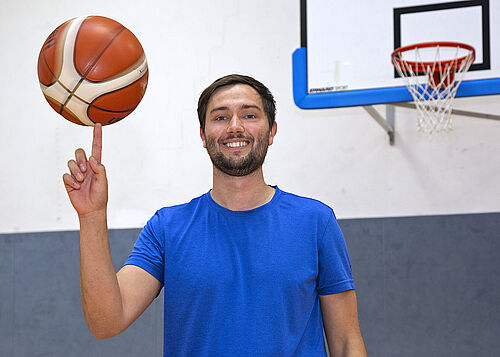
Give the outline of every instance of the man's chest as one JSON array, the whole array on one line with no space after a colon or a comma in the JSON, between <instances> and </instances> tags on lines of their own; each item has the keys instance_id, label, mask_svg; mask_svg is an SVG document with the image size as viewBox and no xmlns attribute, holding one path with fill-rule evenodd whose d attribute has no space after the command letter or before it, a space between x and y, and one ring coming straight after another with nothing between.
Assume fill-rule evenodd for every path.
<instances>
[{"instance_id":1,"label":"man's chest","mask_svg":"<svg viewBox=\"0 0 500 357\"><path fill-rule=\"evenodd\" d=\"M316 280L318 273L318 256L315 239L310 233L296 232L275 229L269 232L256 229L252 231L244 231L212 230L205 232L196 231L192 232L186 231L184 235L176 237L165 251L165 288L174 287L178 292L182 291L187 294L191 293L214 292L235 289L243 291L251 289L263 289L286 292L301 289L311 290L315 288Z\"/></svg>"}]
</instances>

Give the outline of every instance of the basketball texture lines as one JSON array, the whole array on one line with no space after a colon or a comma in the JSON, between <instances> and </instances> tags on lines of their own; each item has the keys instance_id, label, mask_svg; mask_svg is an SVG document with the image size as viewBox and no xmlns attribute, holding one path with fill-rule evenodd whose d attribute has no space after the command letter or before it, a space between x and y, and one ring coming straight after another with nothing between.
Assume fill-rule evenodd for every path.
<instances>
[{"instance_id":1,"label":"basketball texture lines","mask_svg":"<svg viewBox=\"0 0 500 357\"><path fill-rule=\"evenodd\" d=\"M53 31L43 45L38 60L38 73L41 89L46 99L52 108L68 120L76 124L92 126L96 123L106 125L115 123L128 115L137 107L145 92L148 79L148 65L142 46L133 33L116 21L100 16L84 16L67 21Z\"/></svg>"}]
</instances>

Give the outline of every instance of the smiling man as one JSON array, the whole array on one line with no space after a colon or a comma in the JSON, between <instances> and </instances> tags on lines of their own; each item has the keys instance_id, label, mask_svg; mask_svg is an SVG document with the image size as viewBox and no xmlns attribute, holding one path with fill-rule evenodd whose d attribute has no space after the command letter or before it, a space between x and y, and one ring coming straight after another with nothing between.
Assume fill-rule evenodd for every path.
<instances>
[{"instance_id":1,"label":"smiling man","mask_svg":"<svg viewBox=\"0 0 500 357\"><path fill-rule=\"evenodd\" d=\"M123 268L115 275L110 256L106 225L107 183L104 167L101 163L101 127L96 124L91 156L88 161L83 150L77 149L75 159L67 163L71 172L63 177L71 201L79 215L81 228L81 270L82 306L90 329L97 338L111 337L125 330L150 304L164 287L164 356L326 356L323 327L326 333L330 354L336 356L367 356L359 328L353 280L345 242L332 210L321 202L291 194L265 183L262 167L268 148L273 142L277 129L274 97L263 84L248 76L230 75L215 81L201 94L198 105L201 139L213 164L213 189L185 204L162 208L147 222Z\"/></svg>"}]
</instances>

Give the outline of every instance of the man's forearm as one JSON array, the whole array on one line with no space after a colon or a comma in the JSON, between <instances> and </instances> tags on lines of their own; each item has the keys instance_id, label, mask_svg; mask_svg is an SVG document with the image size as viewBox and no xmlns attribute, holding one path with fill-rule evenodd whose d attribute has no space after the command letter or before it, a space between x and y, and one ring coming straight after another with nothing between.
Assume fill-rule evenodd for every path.
<instances>
[{"instance_id":1,"label":"man's forearm","mask_svg":"<svg viewBox=\"0 0 500 357\"><path fill-rule=\"evenodd\" d=\"M92 213L80 218L80 272L82 305L84 314L91 332L97 338L104 338L111 337L121 332L121 321L123 314L121 295L110 253L107 226L106 211Z\"/></svg>"},{"instance_id":2,"label":"man's forearm","mask_svg":"<svg viewBox=\"0 0 500 357\"><path fill-rule=\"evenodd\" d=\"M331 357L366 357L367 355L365 346L361 335L357 336L353 336L347 340L343 343L339 343L335 346L329 346L329 352Z\"/></svg>"},{"instance_id":3,"label":"man's forearm","mask_svg":"<svg viewBox=\"0 0 500 357\"><path fill-rule=\"evenodd\" d=\"M327 295L319 295L325 331L327 339L330 355L336 357L366 357L366 351L362 336L360 331L358 319L356 296L354 289L339 293Z\"/></svg>"}]
</instances>

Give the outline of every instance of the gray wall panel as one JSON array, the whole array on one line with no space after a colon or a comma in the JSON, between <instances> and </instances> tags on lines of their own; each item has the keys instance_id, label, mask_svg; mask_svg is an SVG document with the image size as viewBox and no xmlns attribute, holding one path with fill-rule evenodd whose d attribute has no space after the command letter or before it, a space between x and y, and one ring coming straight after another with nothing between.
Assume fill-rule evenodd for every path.
<instances>
[{"instance_id":1,"label":"gray wall panel","mask_svg":"<svg viewBox=\"0 0 500 357\"><path fill-rule=\"evenodd\" d=\"M349 247L357 288L360 322L370 356L494 356L500 348L500 304L500 265L499 261L500 243L500 213L489 214L345 220L340 222Z\"/></svg>"},{"instance_id":2,"label":"gray wall panel","mask_svg":"<svg viewBox=\"0 0 500 357\"><path fill-rule=\"evenodd\" d=\"M370 356L491 356L500 350L500 278L500 265L498 257L500 249L500 213L468 215L339 220L350 254L357 291L360 324ZM163 292L150 308L126 331L119 336L106 340L97 340L92 337L86 325L80 305L78 232L47 232L39 233L0 235L0 356L161 356L163 333ZM119 269L130 252L139 232L138 229L110 230L110 244L115 268Z\"/></svg>"},{"instance_id":3,"label":"gray wall panel","mask_svg":"<svg viewBox=\"0 0 500 357\"><path fill-rule=\"evenodd\" d=\"M385 350L388 331L386 327L387 313L385 300L386 294L385 267L385 256L383 226L383 220L365 219L357 220L338 220L345 237L348 248L355 282L360 323L365 342L370 351L377 351L383 355Z\"/></svg>"},{"instance_id":4,"label":"gray wall panel","mask_svg":"<svg viewBox=\"0 0 500 357\"><path fill-rule=\"evenodd\" d=\"M14 329L15 317L14 310L15 306L14 289L14 245L15 239L12 237L4 237L0 236L0 356L13 356L14 334Z\"/></svg>"},{"instance_id":5,"label":"gray wall panel","mask_svg":"<svg viewBox=\"0 0 500 357\"><path fill-rule=\"evenodd\" d=\"M102 356L160 356L162 352L163 294L159 296L148 310L124 333L114 338L106 340L95 340L88 330L81 307L79 280L79 232L46 232L47 233L12 234L0 236L0 275L2 287L0 291L0 356ZM130 230L114 230L110 232L110 244L116 269L120 267L128 255L140 230Z\"/></svg>"}]
</instances>

